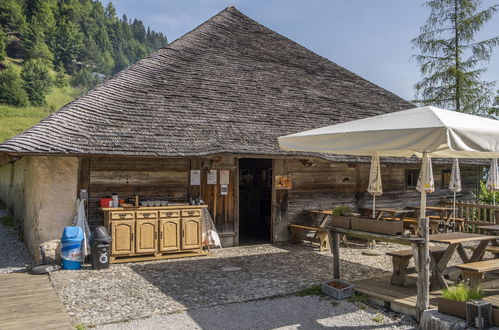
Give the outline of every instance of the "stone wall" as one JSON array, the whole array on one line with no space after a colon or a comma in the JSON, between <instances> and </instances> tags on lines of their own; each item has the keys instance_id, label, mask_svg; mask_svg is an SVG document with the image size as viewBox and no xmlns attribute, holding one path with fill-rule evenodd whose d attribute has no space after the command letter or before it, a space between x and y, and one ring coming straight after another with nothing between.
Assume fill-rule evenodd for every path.
<instances>
[{"instance_id":1,"label":"stone wall","mask_svg":"<svg viewBox=\"0 0 499 330\"><path fill-rule=\"evenodd\" d=\"M20 224L28 248L32 255L38 260L40 259L39 250L39 244L52 241L60 238L63 228L71 224L74 216L77 191L78 165L78 159L73 157L28 156L0 168L0 198L14 215L14 219ZM55 251L48 251L50 255Z\"/></svg>"}]
</instances>

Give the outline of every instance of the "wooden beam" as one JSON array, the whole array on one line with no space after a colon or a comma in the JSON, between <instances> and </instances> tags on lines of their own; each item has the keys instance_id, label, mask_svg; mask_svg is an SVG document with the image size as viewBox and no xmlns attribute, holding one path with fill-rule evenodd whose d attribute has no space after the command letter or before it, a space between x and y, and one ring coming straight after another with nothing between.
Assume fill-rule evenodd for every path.
<instances>
[{"instance_id":1,"label":"wooden beam","mask_svg":"<svg viewBox=\"0 0 499 330\"><path fill-rule=\"evenodd\" d=\"M419 225L420 229L419 234L423 241L417 243L418 257L416 261L419 265L419 270L417 280L417 291L416 314L416 318L419 323L423 312L429 308L429 288L430 284L429 273L430 260L429 251L429 222L428 218L419 218Z\"/></svg>"}]
</instances>

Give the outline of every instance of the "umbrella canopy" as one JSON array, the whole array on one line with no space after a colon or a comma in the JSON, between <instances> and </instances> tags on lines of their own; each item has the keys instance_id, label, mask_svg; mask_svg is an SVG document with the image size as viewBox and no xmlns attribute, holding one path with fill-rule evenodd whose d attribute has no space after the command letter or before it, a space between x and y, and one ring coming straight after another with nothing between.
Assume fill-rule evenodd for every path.
<instances>
[{"instance_id":1,"label":"umbrella canopy","mask_svg":"<svg viewBox=\"0 0 499 330\"><path fill-rule=\"evenodd\" d=\"M421 157L425 151L430 155L436 158L497 158L499 154L499 121L490 119L427 106L367 118L284 136L279 138L280 147L285 150L305 151L325 153L372 156L375 152L380 156L409 157L413 155Z\"/></svg>"},{"instance_id":2,"label":"umbrella canopy","mask_svg":"<svg viewBox=\"0 0 499 330\"><path fill-rule=\"evenodd\" d=\"M461 190L461 181L460 170L458 160L457 158L453 160L453 164L449 183L449 190L453 191L454 193L462 191Z\"/></svg>"},{"instance_id":3,"label":"umbrella canopy","mask_svg":"<svg viewBox=\"0 0 499 330\"><path fill-rule=\"evenodd\" d=\"M494 158L491 163L491 166L489 172L488 179L486 184L486 188L490 191L495 191L499 190L499 172L497 159Z\"/></svg>"},{"instance_id":4,"label":"umbrella canopy","mask_svg":"<svg viewBox=\"0 0 499 330\"><path fill-rule=\"evenodd\" d=\"M417 183L416 189L420 192L424 191L426 193L433 193L435 190L433 174L432 168L431 159L430 157L427 157L425 163L422 164L422 170L420 171ZM424 185L424 189L423 187L422 180L423 174L426 174L426 178L427 178L426 182Z\"/></svg>"},{"instance_id":5,"label":"umbrella canopy","mask_svg":"<svg viewBox=\"0 0 499 330\"><path fill-rule=\"evenodd\" d=\"M373 196L373 217L375 217L376 196L380 196L383 192L382 188L382 184L380 164L380 160L378 155L373 155L372 157L370 170L369 183L367 191Z\"/></svg>"},{"instance_id":6,"label":"umbrella canopy","mask_svg":"<svg viewBox=\"0 0 499 330\"><path fill-rule=\"evenodd\" d=\"M499 174L498 163L496 158L494 158L491 163L491 166L489 172L488 179L486 185L486 187L488 190L493 192L499 190ZM495 194L494 192L493 197L493 205L496 205Z\"/></svg>"}]
</instances>

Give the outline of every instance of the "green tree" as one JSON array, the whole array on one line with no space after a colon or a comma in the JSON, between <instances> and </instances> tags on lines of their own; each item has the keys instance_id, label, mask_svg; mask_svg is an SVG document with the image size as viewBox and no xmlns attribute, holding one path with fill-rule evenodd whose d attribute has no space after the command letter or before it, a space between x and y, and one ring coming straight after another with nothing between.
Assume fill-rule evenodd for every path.
<instances>
[{"instance_id":1,"label":"green tree","mask_svg":"<svg viewBox=\"0 0 499 330\"><path fill-rule=\"evenodd\" d=\"M22 2L15 0L0 0L0 25L7 31L20 31L24 27L26 19L23 13Z\"/></svg>"},{"instance_id":2,"label":"green tree","mask_svg":"<svg viewBox=\"0 0 499 330\"><path fill-rule=\"evenodd\" d=\"M5 60L6 56L6 36L2 28L0 28L0 61L1 61Z\"/></svg>"},{"instance_id":3,"label":"green tree","mask_svg":"<svg viewBox=\"0 0 499 330\"><path fill-rule=\"evenodd\" d=\"M25 106L28 102L27 94L23 88L22 82L19 76L15 70L11 68L7 68L7 69L0 71L0 103L3 103L16 106Z\"/></svg>"},{"instance_id":4,"label":"green tree","mask_svg":"<svg viewBox=\"0 0 499 330\"><path fill-rule=\"evenodd\" d=\"M49 68L43 60L37 59L32 59L23 64L21 72L21 77L24 82L24 88L28 94L28 98L31 104L38 106L46 104L45 96L49 91L52 84L52 80L50 75Z\"/></svg>"},{"instance_id":5,"label":"green tree","mask_svg":"<svg viewBox=\"0 0 499 330\"><path fill-rule=\"evenodd\" d=\"M66 70L71 73L75 70L77 62L83 47L83 36L79 29L78 25L70 21L63 21L59 22L55 39L56 46L55 53L55 61L63 63Z\"/></svg>"},{"instance_id":6,"label":"green tree","mask_svg":"<svg viewBox=\"0 0 499 330\"><path fill-rule=\"evenodd\" d=\"M429 0L424 5L430 9L430 15L425 24L421 29L421 34L412 40L413 45L420 50L421 54L414 56L419 64L423 79L415 85L416 91L416 102L425 105L434 105L474 114L483 114L492 112L493 92L494 82L481 81L481 76L486 70L482 65L490 60L492 49L499 44L499 37L495 37L485 40L475 41L475 35L493 16L495 12L499 9L499 5L480 10L481 0Z\"/></svg>"},{"instance_id":7,"label":"green tree","mask_svg":"<svg viewBox=\"0 0 499 330\"><path fill-rule=\"evenodd\" d=\"M54 85L59 88L62 88L68 85L69 81L69 76L65 73L64 66L61 64L60 63L57 67L57 71L56 76L54 81Z\"/></svg>"}]
</instances>

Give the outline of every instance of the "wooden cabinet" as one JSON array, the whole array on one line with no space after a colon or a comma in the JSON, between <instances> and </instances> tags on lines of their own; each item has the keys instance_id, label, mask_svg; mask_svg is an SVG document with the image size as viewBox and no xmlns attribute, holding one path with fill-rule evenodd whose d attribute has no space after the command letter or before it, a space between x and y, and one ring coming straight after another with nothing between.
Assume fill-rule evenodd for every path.
<instances>
[{"instance_id":1,"label":"wooden cabinet","mask_svg":"<svg viewBox=\"0 0 499 330\"><path fill-rule=\"evenodd\" d=\"M117 221L111 221L111 234L113 239L112 242L111 255L124 255L133 254L135 251L134 245L135 239L134 240L135 228L135 220L121 220Z\"/></svg>"},{"instance_id":2,"label":"wooden cabinet","mask_svg":"<svg viewBox=\"0 0 499 330\"><path fill-rule=\"evenodd\" d=\"M117 262L115 258L122 259L127 257L153 258L170 257L185 255L202 254L202 208L207 206L171 207L142 207L130 209L124 208L103 208L105 223L110 232L113 239L111 249L111 262Z\"/></svg>"},{"instance_id":3,"label":"wooden cabinet","mask_svg":"<svg viewBox=\"0 0 499 330\"><path fill-rule=\"evenodd\" d=\"M136 232L135 251L137 254L144 253L155 253L157 249L157 220L136 220Z\"/></svg>"},{"instance_id":4,"label":"wooden cabinet","mask_svg":"<svg viewBox=\"0 0 499 330\"><path fill-rule=\"evenodd\" d=\"M197 249L201 248L201 218L182 218L182 249Z\"/></svg>"},{"instance_id":5,"label":"wooden cabinet","mask_svg":"<svg viewBox=\"0 0 499 330\"><path fill-rule=\"evenodd\" d=\"M159 220L159 252L175 252L181 250L180 231L181 233L180 224L180 218L172 219Z\"/></svg>"}]
</instances>

